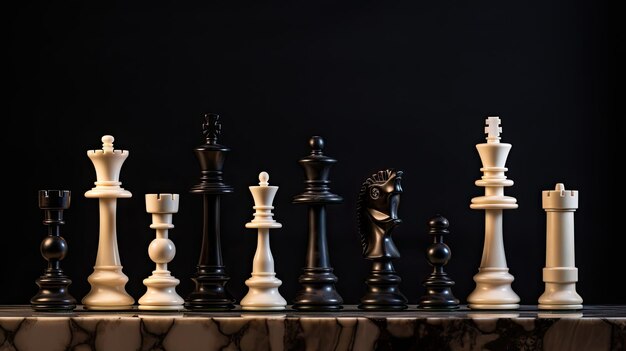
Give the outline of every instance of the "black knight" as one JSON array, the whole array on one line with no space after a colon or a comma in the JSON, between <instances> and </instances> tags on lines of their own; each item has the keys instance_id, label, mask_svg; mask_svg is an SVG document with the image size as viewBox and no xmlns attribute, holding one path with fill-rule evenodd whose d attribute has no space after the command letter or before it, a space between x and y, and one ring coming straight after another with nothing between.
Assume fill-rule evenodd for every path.
<instances>
[{"instance_id":1,"label":"black knight","mask_svg":"<svg viewBox=\"0 0 626 351\"><path fill-rule=\"evenodd\" d=\"M361 298L360 309L375 310L401 310L407 308L407 298L398 290L401 279L396 273L391 260L401 257L391 237L392 232L401 222L397 215L402 189L401 184L402 172L389 169L375 173L364 181L359 192L357 203L357 210L358 230L360 235L364 258L372 261L372 266L370 274L366 280L367 290L366 294Z\"/></svg>"}]
</instances>

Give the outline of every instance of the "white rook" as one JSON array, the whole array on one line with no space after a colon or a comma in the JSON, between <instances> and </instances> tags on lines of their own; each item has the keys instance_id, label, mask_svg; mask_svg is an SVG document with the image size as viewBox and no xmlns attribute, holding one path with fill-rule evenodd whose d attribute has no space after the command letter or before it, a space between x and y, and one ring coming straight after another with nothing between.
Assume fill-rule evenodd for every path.
<instances>
[{"instance_id":1,"label":"white rook","mask_svg":"<svg viewBox=\"0 0 626 351\"><path fill-rule=\"evenodd\" d=\"M513 186L513 181L504 176L507 170L505 166L508 154L513 145L500 142L500 134L502 130L499 117L487 117L485 130L487 142L476 145L483 165L481 171L485 174L474 184L485 188L485 195L473 198L469 208L485 210L485 235L483 253L479 272L473 277L477 288L466 298L471 309L519 309L519 297L512 289L511 284L515 278L509 273L506 261L503 237L502 218L504 209L516 209L518 206L515 198L504 195L504 187Z\"/></svg>"},{"instance_id":2,"label":"white rook","mask_svg":"<svg viewBox=\"0 0 626 351\"><path fill-rule=\"evenodd\" d=\"M146 211L152 214L152 223L149 227L156 230L156 237L149 246L148 253L152 261L156 263L156 267L151 276L143 280L143 284L147 287L147 291L139 300L139 309L146 310L183 310L184 300L176 293L176 286L181 282L170 274L167 264L172 261L176 253L176 249L174 244L169 238L169 230L173 228L172 220L173 214L178 212L179 204L179 194L145 194L146 206Z\"/></svg>"},{"instance_id":3,"label":"white rook","mask_svg":"<svg viewBox=\"0 0 626 351\"><path fill-rule=\"evenodd\" d=\"M574 221L574 213L578 206L578 191L572 190L565 190L564 184L558 183L553 191L542 191L542 206L546 213L547 218L546 243L546 265L543 271L543 280L545 284L545 292L540 296L538 308L543 309L582 309L582 298L576 291L576 283L578 279L578 270L575 266Z\"/></svg>"},{"instance_id":4,"label":"white rook","mask_svg":"<svg viewBox=\"0 0 626 351\"><path fill-rule=\"evenodd\" d=\"M94 165L97 176L96 186L85 193L85 198L99 198L100 218L99 243L94 271L88 278L91 288L90 292L81 301L89 309L107 310L128 309L134 304L134 300L125 290L125 285L129 279L122 271L122 267L118 249L116 227L116 207L118 198L130 198L132 194L120 186L119 175L123 164L130 153L126 150L114 150L113 146L114 136L106 135L102 137L103 146L101 150L91 150L86 153Z\"/></svg>"}]
</instances>

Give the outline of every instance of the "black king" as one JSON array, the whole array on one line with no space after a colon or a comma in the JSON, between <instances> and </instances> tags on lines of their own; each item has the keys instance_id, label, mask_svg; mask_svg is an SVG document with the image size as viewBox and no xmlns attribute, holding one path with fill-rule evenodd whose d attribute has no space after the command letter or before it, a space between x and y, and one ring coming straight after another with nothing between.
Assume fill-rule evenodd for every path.
<instances>
[{"instance_id":1,"label":"black king","mask_svg":"<svg viewBox=\"0 0 626 351\"><path fill-rule=\"evenodd\" d=\"M204 212L203 219L203 233L201 251L197 271L192 279L195 284L195 290L186 298L185 307L194 310L226 310L234 308L235 300L224 287L230 278L225 271L221 253L220 234L220 199L223 194L232 193L234 189L223 182L222 173L226 154L230 149L217 143L221 131L219 115L210 113L204 115L203 132L206 138L206 143L193 149L200 164L201 172L200 183L194 186L189 192L202 195Z\"/></svg>"}]
</instances>

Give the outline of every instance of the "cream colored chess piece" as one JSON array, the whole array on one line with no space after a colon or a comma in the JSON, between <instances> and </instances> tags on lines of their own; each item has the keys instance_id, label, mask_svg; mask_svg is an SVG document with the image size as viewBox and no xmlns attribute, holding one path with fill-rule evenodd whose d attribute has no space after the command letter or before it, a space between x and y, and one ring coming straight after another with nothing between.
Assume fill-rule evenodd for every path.
<instances>
[{"instance_id":1,"label":"cream colored chess piece","mask_svg":"<svg viewBox=\"0 0 626 351\"><path fill-rule=\"evenodd\" d=\"M86 153L96 168L97 177L96 186L85 193L85 198L99 198L100 218L100 225L98 251L94 271L88 278L91 288L90 292L81 300L85 308L97 310L109 310L130 309L135 300L125 291L125 285L129 279L122 271L122 266L118 250L116 228L116 212L117 198L129 198L133 195L128 191L120 187L119 176L121 168L129 153L125 150L114 150L113 146L114 136L106 135L102 137L103 146L101 150L91 150Z\"/></svg>"},{"instance_id":2,"label":"cream colored chess piece","mask_svg":"<svg viewBox=\"0 0 626 351\"><path fill-rule=\"evenodd\" d=\"M263 171L259 174L260 186L250 186L249 188L253 196L255 204L254 208L256 212L252 221L246 224L246 228L254 228L258 229L258 234L257 249L253 261L253 267L252 276L244 283L250 288L247 294L240 302L242 309L247 310L284 310L286 306L286 300L279 294L278 287L283 283L275 277L274 262L270 247L269 234L269 229L280 228L283 226L273 219L272 206L273 200L278 190L278 186L268 186L269 174Z\"/></svg>"},{"instance_id":3,"label":"cream colored chess piece","mask_svg":"<svg viewBox=\"0 0 626 351\"><path fill-rule=\"evenodd\" d=\"M147 291L139 300L139 309L146 310L182 310L184 301L176 292L176 286L181 282L171 275L166 265L172 261L176 253L176 249L174 244L168 237L168 230L174 228L172 221L173 214L178 212L179 200L179 194L146 194L146 211L152 214L152 223L149 227L156 230L156 238L151 243L148 250L150 259L156 263L156 267L151 276L143 280L143 284L147 287Z\"/></svg>"},{"instance_id":4,"label":"cream colored chess piece","mask_svg":"<svg viewBox=\"0 0 626 351\"><path fill-rule=\"evenodd\" d=\"M518 207L515 198L504 195L504 187L513 186L513 181L506 178L505 173L508 169L504 166L512 144L500 143L500 136L501 130L499 117L488 117L486 121L485 133L488 134L487 143L476 144L483 166L481 170L484 174L481 179L475 182L476 186L485 187L485 195L472 199L470 208L485 210L485 234L483 254L479 271L474 277L476 288L467 298L470 309L518 309L520 298L512 289L511 284L514 278L508 271L505 255L502 226L503 209L514 209Z\"/></svg>"},{"instance_id":5,"label":"cream colored chess piece","mask_svg":"<svg viewBox=\"0 0 626 351\"><path fill-rule=\"evenodd\" d=\"M543 270L543 280L545 284L545 292L540 296L538 309L566 310L574 310L583 308L581 296L576 291L576 283L578 279L578 270L575 266L574 221L574 213L578 206L578 191L566 190L564 184L558 183L553 191L542 191L542 204L547 216L546 245L546 266Z\"/></svg>"}]
</instances>

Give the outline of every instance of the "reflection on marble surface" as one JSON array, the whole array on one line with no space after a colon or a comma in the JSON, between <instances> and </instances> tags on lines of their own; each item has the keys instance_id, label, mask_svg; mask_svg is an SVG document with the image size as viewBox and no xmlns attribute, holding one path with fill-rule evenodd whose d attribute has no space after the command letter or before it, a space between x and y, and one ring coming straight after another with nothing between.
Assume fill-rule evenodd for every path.
<instances>
[{"instance_id":1,"label":"reflection on marble surface","mask_svg":"<svg viewBox=\"0 0 626 351\"><path fill-rule=\"evenodd\" d=\"M0 350L202 350L626 350L626 306L614 306L590 307L574 313L553 313L527 308L517 311L487 311L425 312L421 311L385 312L363 312L350 308L338 313L266 312L259 313L238 311L213 313L191 312L166 313L160 312L128 311L112 313L83 311L79 309L73 313L34 313L26 307L6 307L0 307Z\"/></svg>"}]
</instances>

